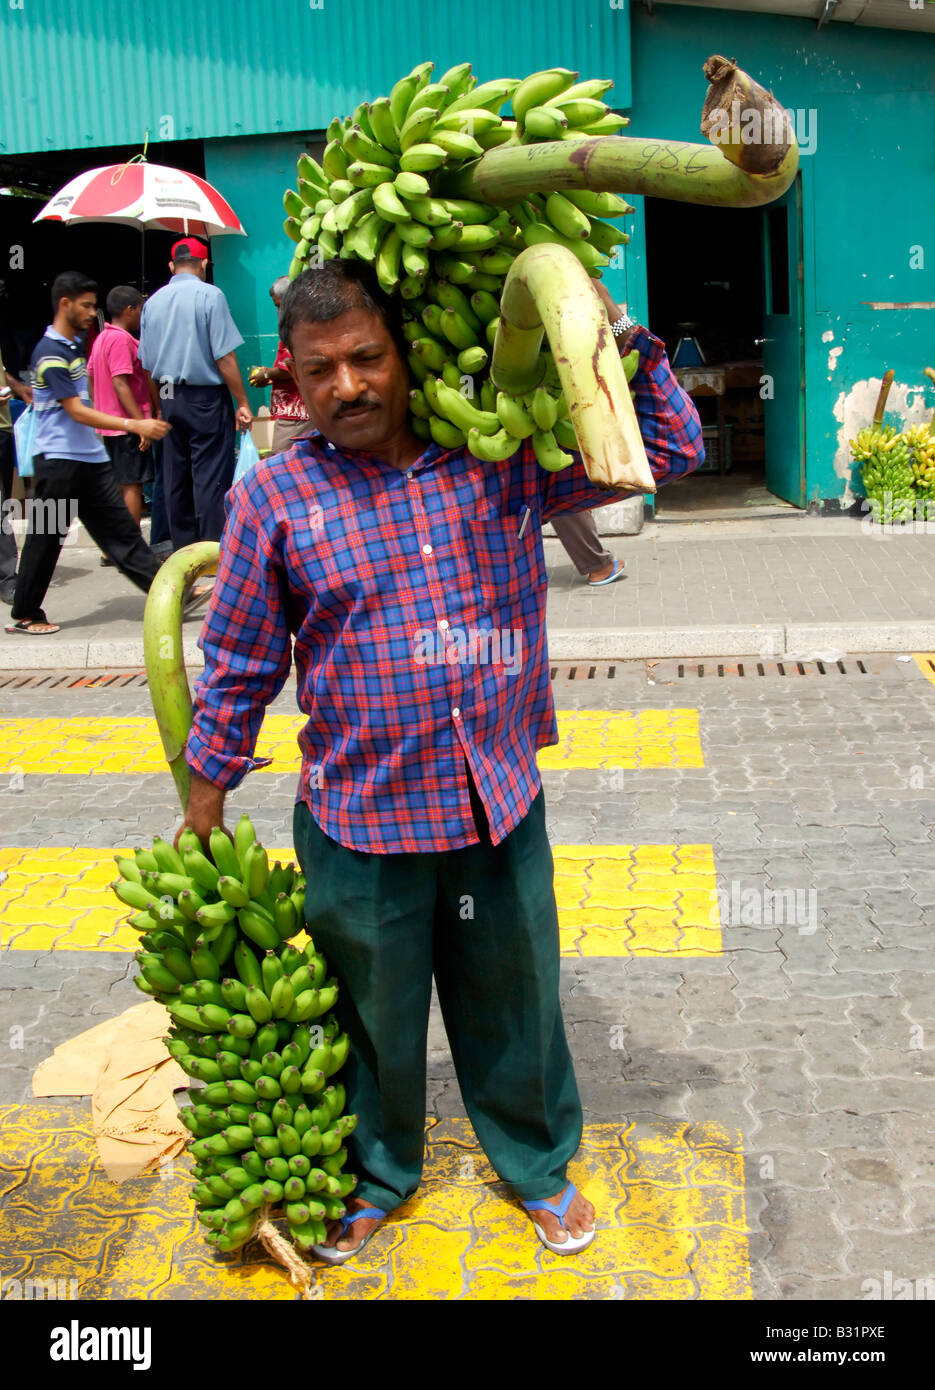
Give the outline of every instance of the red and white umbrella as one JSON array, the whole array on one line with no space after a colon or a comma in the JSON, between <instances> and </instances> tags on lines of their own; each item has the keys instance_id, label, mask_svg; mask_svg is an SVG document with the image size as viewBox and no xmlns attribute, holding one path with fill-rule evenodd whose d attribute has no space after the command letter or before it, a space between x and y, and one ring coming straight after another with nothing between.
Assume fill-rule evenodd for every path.
<instances>
[{"instance_id":1,"label":"red and white umbrella","mask_svg":"<svg viewBox=\"0 0 935 1390\"><path fill-rule=\"evenodd\" d=\"M67 224L104 221L201 237L246 233L232 208L214 188L204 180L188 172L136 159L124 164L89 170L75 177L47 203L33 220L57 220Z\"/></svg>"}]
</instances>

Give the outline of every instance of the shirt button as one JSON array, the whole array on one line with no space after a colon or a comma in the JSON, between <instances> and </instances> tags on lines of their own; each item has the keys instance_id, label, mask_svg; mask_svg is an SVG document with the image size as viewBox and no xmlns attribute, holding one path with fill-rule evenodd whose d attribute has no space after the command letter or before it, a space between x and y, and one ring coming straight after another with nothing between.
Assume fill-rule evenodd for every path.
<instances>
[{"instance_id":1,"label":"shirt button","mask_svg":"<svg viewBox=\"0 0 935 1390\"><path fill-rule=\"evenodd\" d=\"M454 707L452 710L452 715L455 719L460 718L461 711L459 707Z\"/></svg>"},{"instance_id":2,"label":"shirt button","mask_svg":"<svg viewBox=\"0 0 935 1390\"><path fill-rule=\"evenodd\" d=\"M432 546L429 544L427 544L422 547L423 553L427 555L432 553Z\"/></svg>"},{"instance_id":3,"label":"shirt button","mask_svg":"<svg viewBox=\"0 0 935 1390\"><path fill-rule=\"evenodd\" d=\"M447 630L449 626L449 621L443 619L438 621L438 627L443 630Z\"/></svg>"},{"instance_id":4,"label":"shirt button","mask_svg":"<svg viewBox=\"0 0 935 1390\"><path fill-rule=\"evenodd\" d=\"M413 473L410 469L406 474L407 479L411 480L413 476Z\"/></svg>"}]
</instances>

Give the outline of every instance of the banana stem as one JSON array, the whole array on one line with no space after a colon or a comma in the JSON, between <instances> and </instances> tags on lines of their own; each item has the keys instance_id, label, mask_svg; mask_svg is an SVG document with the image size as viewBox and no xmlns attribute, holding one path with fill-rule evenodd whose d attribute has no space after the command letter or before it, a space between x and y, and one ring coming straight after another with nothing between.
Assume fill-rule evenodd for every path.
<instances>
[{"instance_id":1,"label":"banana stem","mask_svg":"<svg viewBox=\"0 0 935 1390\"><path fill-rule=\"evenodd\" d=\"M895 376L895 369L889 369L883 375L872 421L873 427L877 429L881 428L885 410L887 398Z\"/></svg>"},{"instance_id":2,"label":"banana stem","mask_svg":"<svg viewBox=\"0 0 935 1390\"><path fill-rule=\"evenodd\" d=\"M543 332L548 338L588 476L596 486L608 490L655 491L655 483L649 466L617 344L586 270L571 250L556 244L540 244L524 250L514 261L507 276L500 301L500 322L493 348L491 376L497 388L520 396L535 388L541 375L540 349Z\"/></svg>"},{"instance_id":3,"label":"banana stem","mask_svg":"<svg viewBox=\"0 0 935 1390\"><path fill-rule=\"evenodd\" d=\"M702 205L752 207L776 200L792 184L798 165L798 148L792 124L778 100L729 60L714 54L703 66L710 85L702 112L701 129L712 143L707 145L650 138L613 136L572 138L517 147L505 145L491 150L456 173L444 184L447 195L510 205L536 192L576 189L646 195Z\"/></svg>"},{"instance_id":4,"label":"banana stem","mask_svg":"<svg viewBox=\"0 0 935 1390\"><path fill-rule=\"evenodd\" d=\"M184 812L187 806L190 787L190 774L183 754L192 719L192 702L185 666L182 633L183 607L186 594L199 576L217 572L219 545L214 542L200 542L180 549L165 562L151 586L144 611L143 628L144 654L151 700L162 743Z\"/></svg>"},{"instance_id":5,"label":"banana stem","mask_svg":"<svg viewBox=\"0 0 935 1390\"><path fill-rule=\"evenodd\" d=\"M445 196L482 200L509 206L533 193L577 189L647 195L681 202L717 206L751 207L771 202L782 195L793 182L798 164L798 146L793 142L774 174L747 174L715 148L702 144L633 137L603 136L538 143L519 147L499 146L460 170L445 183Z\"/></svg>"}]
</instances>

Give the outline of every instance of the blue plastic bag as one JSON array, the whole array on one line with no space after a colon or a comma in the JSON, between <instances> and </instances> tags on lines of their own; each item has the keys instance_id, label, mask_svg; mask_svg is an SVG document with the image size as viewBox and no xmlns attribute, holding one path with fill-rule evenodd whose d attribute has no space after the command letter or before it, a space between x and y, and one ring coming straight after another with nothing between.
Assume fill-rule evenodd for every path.
<instances>
[{"instance_id":1,"label":"blue plastic bag","mask_svg":"<svg viewBox=\"0 0 935 1390\"><path fill-rule=\"evenodd\" d=\"M17 470L21 478L34 477L33 461L35 426L35 412L31 404L17 418L14 425L14 435Z\"/></svg>"},{"instance_id":2,"label":"blue plastic bag","mask_svg":"<svg viewBox=\"0 0 935 1390\"><path fill-rule=\"evenodd\" d=\"M236 483L259 462L259 454L251 433L245 430L241 435L241 440L233 483Z\"/></svg>"}]
</instances>

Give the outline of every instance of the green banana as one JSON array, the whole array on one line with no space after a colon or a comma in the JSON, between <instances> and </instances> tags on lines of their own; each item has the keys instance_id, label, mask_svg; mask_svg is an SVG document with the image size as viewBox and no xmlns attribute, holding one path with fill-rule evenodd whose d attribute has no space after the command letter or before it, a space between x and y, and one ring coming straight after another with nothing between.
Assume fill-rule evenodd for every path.
<instances>
[{"instance_id":1,"label":"green banana","mask_svg":"<svg viewBox=\"0 0 935 1390\"><path fill-rule=\"evenodd\" d=\"M185 874L194 880L196 887L202 891L216 892L221 871L199 850L186 849L183 853L183 865Z\"/></svg>"},{"instance_id":2,"label":"green banana","mask_svg":"<svg viewBox=\"0 0 935 1390\"><path fill-rule=\"evenodd\" d=\"M489 354L483 347L478 344L465 349L458 354L457 361L458 370L465 375L476 375L484 369L489 359Z\"/></svg>"},{"instance_id":3,"label":"green banana","mask_svg":"<svg viewBox=\"0 0 935 1390\"><path fill-rule=\"evenodd\" d=\"M234 949L234 962L239 978L244 985L262 989L263 982L260 964L255 954L245 942L239 940Z\"/></svg>"},{"instance_id":4,"label":"green banana","mask_svg":"<svg viewBox=\"0 0 935 1390\"><path fill-rule=\"evenodd\" d=\"M563 196L588 216L601 218L621 216L633 212L634 208L627 203L625 199L611 192L602 192L585 189L565 190Z\"/></svg>"},{"instance_id":5,"label":"green banana","mask_svg":"<svg viewBox=\"0 0 935 1390\"><path fill-rule=\"evenodd\" d=\"M590 235L591 224L590 219L575 204L558 192L553 192L547 197L545 212L548 219L558 232L565 236L586 238Z\"/></svg>"},{"instance_id":6,"label":"green banana","mask_svg":"<svg viewBox=\"0 0 935 1390\"><path fill-rule=\"evenodd\" d=\"M438 407L444 418L466 434L473 428L485 435L494 435L500 427L498 417L478 409L466 397L446 386L442 380L436 383ZM445 310L446 314L456 312L452 310Z\"/></svg>"},{"instance_id":7,"label":"green banana","mask_svg":"<svg viewBox=\"0 0 935 1390\"><path fill-rule=\"evenodd\" d=\"M552 433L537 430L532 436L533 445L538 463L546 470L552 472L559 471L574 462L573 455L562 451L558 446Z\"/></svg>"},{"instance_id":8,"label":"green banana","mask_svg":"<svg viewBox=\"0 0 935 1390\"><path fill-rule=\"evenodd\" d=\"M446 150L431 142L411 144L408 149L401 154L399 160L400 172L426 173L430 172L444 164L448 156Z\"/></svg>"},{"instance_id":9,"label":"green banana","mask_svg":"<svg viewBox=\"0 0 935 1390\"><path fill-rule=\"evenodd\" d=\"M497 393L496 412L500 423L509 434L520 440L531 436L537 428L536 422L520 401L501 391Z\"/></svg>"},{"instance_id":10,"label":"green banana","mask_svg":"<svg viewBox=\"0 0 935 1390\"><path fill-rule=\"evenodd\" d=\"M240 909L237 915L242 930L249 939L265 950L272 950L280 944L280 936L271 917L264 911L262 917L257 909L259 905L252 901L247 908Z\"/></svg>"},{"instance_id":11,"label":"green banana","mask_svg":"<svg viewBox=\"0 0 935 1390\"><path fill-rule=\"evenodd\" d=\"M569 123L567 115L557 106L541 105L529 109L524 122L524 133L526 137L545 140L559 139Z\"/></svg>"},{"instance_id":12,"label":"green banana","mask_svg":"<svg viewBox=\"0 0 935 1390\"><path fill-rule=\"evenodd\" d=\"M212 857L220 875L225 875L237 879L240 875L240 868L235 849L233 843L222 827L213 827L208 838Z\"/></svg>"},{"instance_id":13,"label":"green banana","mask_svg":"<svg viewBox=\"0 0 935 1390\"><path fill-rule=\"evenodd\" d=\"M191 952L190 960L192 969L197 979L220 980L220 966L213 952L208 947L197 947Z\"/></svg>"},{"instance_id":14,"label":"green banana","mask_svg":"<svg viewBox=\"0 0 935 1390\"><path fill-rule=\"evenodd\" d=\"M483 435L475 428L470 431L467 438L467 447L473 456L483 461L492 462L505 460L513 455L520 446L521 441L502 428L493 434Z\"/></svg>"},{"instance_id":15,"label":"green banana","mask_svg":"<svg viewBox=\"0 0 935 1390\"><path fill-rule=\"evenodd\" d=\"M398 284L400 279L401 251L403 240L400 226L393 225L381 241L375 264L378 281L385 292L391 293Z\"/></svg>"},{"instance_id":16,"label":"green banana","mask_svg":"<svg viewBox=\"0 0 935 1390\"><path fill-rule=\"evenodd\" d=\"M517 121L522 123L528 111L535 107L551 103L570 87L576 80L580 74L561 68L553 68L539 71L529 76L519 83L512 96L512 110Z\"/></svg>"},{"instance_id":17,"label":"green banana","mask_svg":"<svg viewBox=\"0 0 935 1390\"><path fill-rule=\"evenodd\" d=\"M347 176L356 188L373 188L385 182L392 181L394 175L393 170L384 165L374 164L367 162L355 161L348 166Z\"/></svg>"}]
</instances>

